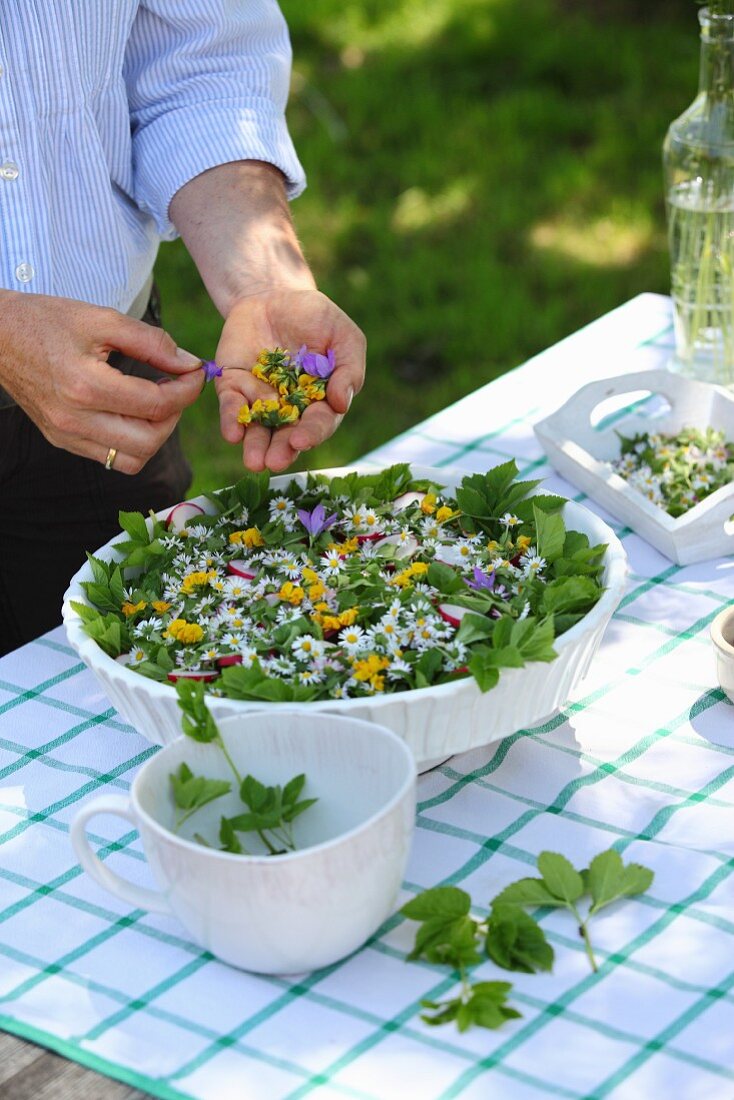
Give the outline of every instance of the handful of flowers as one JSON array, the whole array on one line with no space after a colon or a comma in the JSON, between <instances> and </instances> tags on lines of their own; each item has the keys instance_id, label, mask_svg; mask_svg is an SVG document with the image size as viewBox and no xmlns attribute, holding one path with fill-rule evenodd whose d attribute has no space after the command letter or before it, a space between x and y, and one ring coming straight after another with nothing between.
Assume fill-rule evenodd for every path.
<instances>
[{"instance_id":1,"label":"handful of flowers","mask_svg":"<svg viewBox=\"0 0 734 1100\"><path fill-rule=\"evenodd\" d=\"M708 427L704 432L693 428L683 428L677 435L643 433L633 437L619 436L621 442L620 457L610 463L613 470L650 501L674 517L681 516L706 497L734 480L734 444L725 441L723 433Z\"/></svg>"},{"instance_id":2,"label":"handful of flowers","mask_svg":"<svg viewBox=\"0 0 734 1100\"><path fill-rule=\"evenodd\" d=\"M278 396L271 399L258 399L251 404L244 402L239 411L238 422L245 425L255 422L274 429L297 421L303 412L311 403L325 399L326 381L335 369L335 357L333 349L328 349L326 355L308 351L304 344L294 356L282 348L262 351L252 371L255 377L269 384Z\"/></svg>"},{"instance_id":3,"label":"handful of flowers","mask_svg":"<svg viewBox=\"0 0 734 1100\"><path fill-rule=\"evenodd\" d=\"M352 698L417 689L472 675L483 692L497 685L503 669L556 658L553 639L579 621L601 596L605 545L591 546L585 534L567 530L560 512L564 498L536 493L538 481L517 482L517 466L512 460L483 474L468 475L452 494L433 482L415 479L405 463L375 473L328 477L314 473L274 491L267 473L245 475L234 487L209 495L212 515L191 502L175 507L165 522L135 513L120 513L126 538L116 545L117 561L89 558L95 580L84 585L88 603L74 603L87 631L107 653L154 679L173 683L186 678L204 681L209 692L239 699L278 701Z\"/></svg>"}]
</instances>

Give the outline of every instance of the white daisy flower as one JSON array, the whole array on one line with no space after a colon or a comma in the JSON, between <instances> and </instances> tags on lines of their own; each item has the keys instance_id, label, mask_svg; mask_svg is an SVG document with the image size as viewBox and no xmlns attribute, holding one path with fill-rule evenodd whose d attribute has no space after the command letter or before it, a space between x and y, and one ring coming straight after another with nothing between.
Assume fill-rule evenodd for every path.
<instances>
[{"instance_id":1,"label":"white daisy flower","mask_svg":"<svg viewBox=\"0 0 734 1100\"><path fill-rule=\"evenodd\" d=\"M323 681L323 674L315 668L308 668L298 672L297 676L301 683L305 685L317 684Z\"/></svg>"},{"instance_id":2,"label":"white daisy flower","mask_svg":"<svg viewBox=\"0 0 734 1100\"><path fill-rule=\"evenodd\" d=\"M334 550L328 551L322 560L322 568L328 576L335 576L340 573L343 567L343 562L338 552Z\"/></svg>"},{"instance_id":3,"label":"white daisy flower","mask_svg":"<svg viewBox=\"0 0 734 1100\"><path fill-rule=\"evenodd\" d=\"M500 522L507 527L514 527L519 525L521 521L515 514L507 512L501 517Z\"/></svg>"},{"instance_id":4,"label":"white daisy flower","mask_svg":"<svg viewBox=\"0 0 734 1100\"><path fill-rule=\"evenodd\" d=\"M293 653L296 658L302 660L314 660L322 656L324 652L324 643L310 635L301 635L293 641L291 648Z\"/></svg>"},{"instance_id":5,"label":"white daisy flower","mask_svg":"<svg viewBox=\"0 0 734 1100\"><path fill-rule=\"evenodd\" d=\"M235 576L233 576L224 580L223 589L227 599L249 600L252 593L252 587L250 583Z\"/></svg>"},{"instance_id":6,"label":"white daisy flower","mask_svg":"<svg viewBox=\"0 0 734 1100\"><path fill-rule=\"evenodd\" d=\"M525 577L536 575L542 572L546 565L546 560L538 554L532 546L523 559L524 566L523 571Z\"/></svg>"},{"instance_id":7,"label":"white daisy flower","mask_svg":"<svg viewBox=\"0 0 734 1100\"><path fill-rule=\"evenodd\" d=\"M270 519L282 519L287 515L294 512L295 506L293 502L284 496L277 496L270 501L269 506Z\"/></svg>"},{"instance_id":8,"label":"white daisy flower","mask_svg":"<svg viewBox=\"0 0 734 1100\"><path fill-rule=\"evenodd\" d=\"M343 628L339 635L339 642L343 646L347 653L352 654L365 647L367 641L364 629L357 624Z\"/></svg>"}]
</instances>

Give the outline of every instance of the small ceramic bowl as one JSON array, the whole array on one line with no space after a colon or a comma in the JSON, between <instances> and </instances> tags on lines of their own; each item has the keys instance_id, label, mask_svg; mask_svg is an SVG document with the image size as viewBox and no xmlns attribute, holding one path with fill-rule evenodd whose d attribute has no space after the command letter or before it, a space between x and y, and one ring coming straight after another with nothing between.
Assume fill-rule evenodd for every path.
<instances>
[{"instance_id":1,"label":"small ceramic bowl","mask_svg":"<svg viewBox=\"0 0 734 1100\"><path fill-rule=\"evenodd\" d=\"M88 802L75 817L70 834L81 864L100 885L136 907L176 916L199 945L234 967L268 974L294 974L327 966L359 948L392 912L405 871L415 816L415 762L407 745L387 728L352 718L297 712L237 716L220 722L220 733L241 776L250 774L267 785L284 784L302 772L308 780L302 797L316 797L319 801L293 822L297 850L280 855L238 855L209 848L191 839L196 831L217 844L220 817L245 812L235 792L205 805L175 834L170 777L184 761L195 775L232 780L232 775L218 747L179 737L140 768L128 796L103 795ZM115 874L93 853L86 832L86 824L96 813L121 815L139 829L145 854L160 892L139 887Z\"/></svg>"},{"instance_id":2,"label":"small ceramic bowl","mask_svg":"<svg viewBox=\"0 0 734 1100\"><path fill-rule=\"evenodd\" d=\"M715 650L717 676L721 689L734 704L734 603L720 612L712 622L710 628L710 634Z\"/></svg>"}]
</instances>

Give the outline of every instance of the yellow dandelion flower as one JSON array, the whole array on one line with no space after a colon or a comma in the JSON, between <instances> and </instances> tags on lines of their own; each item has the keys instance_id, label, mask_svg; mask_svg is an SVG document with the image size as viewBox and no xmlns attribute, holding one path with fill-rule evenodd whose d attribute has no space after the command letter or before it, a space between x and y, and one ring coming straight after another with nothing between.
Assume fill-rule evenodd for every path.
<instances>
[{"instance_id":1,"label":"yellow dandelion flower","mask_svg":"<svg viewBox=\"0 0 734 1100\"><path fill-rule=\"evenodd\" d=\"M305 592L303 588L287 580L282 586L278 594L280 599L294 606L299 605L303 600L305 596Z\"/></svg>"},{"instance_id":2,"label":"yellow dandelion flower","mask_svg":"<svg viewBox=\"0 0 734 1100\"><path fill-rule=\"evenodd\" d=\"M200 641L204 634L203 628L196 623L190 623L183 619L175 619L169 625L166 631L164 632L163 637L170 637L183 644L194 644Z\"/></svg>"},{"instance_id":3,"label":"yellow dandelion flower","mask_svg":"<svg viewBox=\"0 0 734 1100\"><path fill-rule=\"evenodd\" d=\"M152 601L154 602L151 605L158 614L163 614L172 607L170 602L163 600Z\"/></svg>"},{"instance_id":4,"label":"yellow dandelion flower","mask_svg":"<svg viewBox=\"0 0 734 1100\"><path fill-rule=\"evenodd\" d=\"M428 492L420 503L421 511L427 515L432 515L436 509L436 494Z\"/></svg>"},{"instance_id":5,"label":"yellow dandelion flower","mask_svg":"<svg viewBox=\"0 0 734 1100\"><path fill-rule=\"evenodd\" d=\"M134 604L128 601L124 602L121 607L122 613L127 617L131 617L147 607L146 601L142 600Z\"/></svg>"},{"instance_id":6,"label":"yellow dandelion flower","mask_svg":"<svg viewBox=\"0 0 734 1100\"><path fill-rule=\"evenodd\" d=\"M193 572L184 577L181 586L181 591L186 595L191 595L195 589L204 585L216 577L216 572L212 570L208 571L199 571Z\"/></svg>"},{"instance_id":7,"label":"yellow dandelion flower","mask_svg":"<svg viewBox=\"0 0 734 1100\"><path fill-rule=\"evenodd\" d=\"M250 423L252 418L251 409L246 401L239 409L237 417L237 421L239 424L246 425Z\"/></svg>"}]
</instances>

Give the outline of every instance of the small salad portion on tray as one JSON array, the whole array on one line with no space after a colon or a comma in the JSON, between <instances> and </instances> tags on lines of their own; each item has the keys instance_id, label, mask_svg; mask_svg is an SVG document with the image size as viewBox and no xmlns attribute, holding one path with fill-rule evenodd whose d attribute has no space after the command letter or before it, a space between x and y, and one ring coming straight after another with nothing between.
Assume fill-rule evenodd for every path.
<instances>
[{"instance_id":1,"label":"small salad portion on tray","mask_svg":"<svg viewBox=\"0 0 734 1100\"><path fill-rule=\"evenodd\" d=\"M561 514L565 499L536 493L538 481L517 481L517 466L512 460L484 473L467 475L453 491L413 473L405 463L373 473L299 475L274 489L267 473L245 475L235 486L207 495L210 514L194 503L177 506L165 519L121 512L125 537L115 544L113 560L88 555L93 577L80 584L89 603L71 602L87 633L108 654L150 679L173 683L186 678L204 680L208 693L233 699L272 702L355 699L409 691L473 676L482 692L496 686L503 670L555 660L554 640L584 617L602 596L605 544L592 545L587 534L567 529Z\"/></svg>"}]
</instances>

